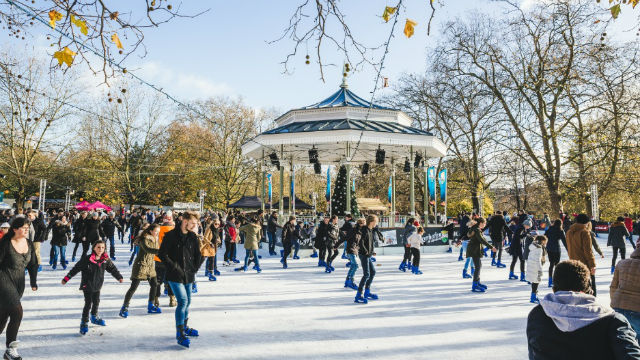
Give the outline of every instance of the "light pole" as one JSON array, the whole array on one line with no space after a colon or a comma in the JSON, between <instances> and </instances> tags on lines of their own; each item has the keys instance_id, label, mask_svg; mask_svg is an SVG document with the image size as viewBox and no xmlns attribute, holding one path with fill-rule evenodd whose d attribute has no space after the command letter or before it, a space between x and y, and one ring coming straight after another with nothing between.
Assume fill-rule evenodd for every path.
<instances>
[{"instance_id":1,"label":"light pole","mask_svg":"<svg viewBox=\"0 0 640 360\"><path fill-rule=\"evenodd\" d=\"M204 199L206 195L207 195L205 190L203 189L202 189L198 191L198 194L200 202L200 212L202 213L204 209Z\"/></svg>"}]
</instances>

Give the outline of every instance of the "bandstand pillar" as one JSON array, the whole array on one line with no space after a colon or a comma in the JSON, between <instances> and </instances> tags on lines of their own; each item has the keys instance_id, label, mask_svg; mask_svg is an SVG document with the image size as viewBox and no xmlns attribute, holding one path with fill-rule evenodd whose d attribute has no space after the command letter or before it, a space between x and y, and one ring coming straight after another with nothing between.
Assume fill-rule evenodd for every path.
<instances>
[{"instance_id":1,"label":"bandstand pillar","mask_svg":"<svg viewBox=\"0 0 640 360\"><path fill-rule=\"evenodd\" d=\"M350 166L350 162L351 150L350 145L348 142L346 145L346 159L347 161L345 166L346 168L346 195L345 214L351 214L351 189Z\"/></svg>"},{"instance_id":2,"label":"bandstand pillar","mask_svg":"<svg viewBox=\"0 0 640 360\"><path fill-rule=\"evenodd\" d=\"M414 162L413 164L414 159L413 146L410 146L410 215L415 216L415 175Z\"/></svg>"},{"instance_id":3,"label":"bandstand pillar","mask_svg":"<svg viewBox=\"0 0 640 360\"><path fill-rule=\"evenodd\" d=\"M262 152L262 158L260 164L262 175L261 197L261 209L264 215L266 200L265 196L266 176L266 169L264 165L265 158L264 149Z\"/></svg>"},{"instance_id":4,"label":"bandstand pillar","mask_svg":"<svg viewBox=\"0 0 640 360\"><path fill-rule=\"evenodd\" d=\"M391 208L391 212L390 227L395 227L396 205L396 172L393 158L391 161L392 171L392 191Z\"/></svg>"},{"instance_id":5,"label":"bandstand pillar","mask_svg":"<svg viewBox=\"0 0 640 360\"><path fill-rule=\"evenodd\" d=\"M295 174L294 161L292 156L291 160L290 187L290 196L289 211L290 215L295 215Z\"/></svg>"},{"instance_id":6,"label":"bandstand pillar","mask_svg":"<svg viewBox=\"0 0 640 360\"><path fill-rule=\"evenodd\" d=\"M283 167L281 163L280 168L280 188L279 195L280 199L279 204L279 215L282 217L284 213L283 203L284 185L284 165ZM281 145L280 155L280 159L284 159L283 154L284 153L283 149L283 145Z\"/></svg>"},{"instance_id":7,"label":"bandstand pillar","mask_svg":"<svg viewBox=\"0 0 640 360\"><path fill-rule=\"evenodd\" d=\"M424 206L423 210L425 218L425 226L427 226L429 222L429 210L428 177L428 163L429 162L425 161L423 166L424 170L424 196L423 200ZM426 155L426 151L423 159L427 159Z\"/></svg>"}]
</instances>

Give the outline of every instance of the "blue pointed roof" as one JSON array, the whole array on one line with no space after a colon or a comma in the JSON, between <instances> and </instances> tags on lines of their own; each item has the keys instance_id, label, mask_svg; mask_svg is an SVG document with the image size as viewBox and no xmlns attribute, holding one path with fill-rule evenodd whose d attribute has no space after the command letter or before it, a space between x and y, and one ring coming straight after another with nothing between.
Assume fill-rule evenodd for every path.
<instances>
[{"instance_id":1,"label":"blue pointed roof","mask_svg":"<svg viewBox=\"0 0 640 360\"><path fill-rule=\"evenodd\" d=\"M319 102L299 109L299 110L310 109L316 109L340 107L346 106L350 107L369 108L384 110L393 110L395 109L374 104L358 96L348 89L346 85L342 85L339 90L327 98Z\"/></svg>"}]
</instances>

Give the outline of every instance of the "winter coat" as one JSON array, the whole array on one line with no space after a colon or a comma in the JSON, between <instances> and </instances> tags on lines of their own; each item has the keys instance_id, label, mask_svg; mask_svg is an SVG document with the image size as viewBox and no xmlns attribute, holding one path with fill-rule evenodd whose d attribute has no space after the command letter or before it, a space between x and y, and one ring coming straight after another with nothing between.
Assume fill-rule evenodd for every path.
<instances>
[{"instance_id":1,"label":"winter coat","mask_svg":"<svg viewBox=\"0 0 640 360\"><path fill-rule=\"evenodd\" d=\"M203 237L205 242L210 243L212 246L214 254L217 252L217 248L221 245L221 242L220 229L215 227L212 222L206 229Z\"/></svg>"},{"instance_id":2,"label":"winter coat","mask_svg":"<svg viewBox=\"0 0 640 360\"><path fill-rule=\"evenodd\" d=\"M327 229L326 246L329 247L336 248L338 245L340 237L340 230L337 224L332 224L334 223L330 222L327 227Z\"/></svg>"},{"instance_id":3,"label":"winter coat","mask_svg":"<svg viewBox=\"0 0 640 360\"><path fill-rule=\"evenodd\" d=\"M590 232L587 228L587 224L574 223L566 233L566 239L569 258L573 260L578 260L584 263L590 269L595 268L596 264L592 249L592 241Z\"/></svg>"},{"instance_id":4,"label":"winter coat","mask_svg":"<svg viewBox=\"0 0 640 360\"><path fill-rule=\"evenodd\" d=\"M67 223L63 223L59 220L57 220L51 230L52 234L51 246L67 246L68 242L71 238L71 226Z\"/></svg>"},{"instance_id":5,"label":"winter coat","mask_svg":"<svg viewBox=\"0 0 640 360\"><path fill-rule=\"evenodd\" d=\"M158 240L148 233L147 235L141 235L136 238L136 243L139 247L139 251L132 267L131 280L145 280L156 277L154 257L159 251L159 246Z\"/></svg>"},{"instance_id":6,"label":"winter coat","mask_svg":"<svg viewBox=\"0 0 640 360\"><path fill-rule=\"evenodd\" d=\"M282 241L283 245L286 244L290 247L292 243L297 240L296 230L295 229L296 225L292 224L288 222L283 226L282 237Z\"/></svg>"},{"instance_id":7,"label":"winter coat","mask_svg":"<svg viewBox=\"0 0 640 360\"><path fill-rule=\"evenodd\" d=\"M468 224L470 220L470 218L466 215L462 217L460 221L460 239L467 239L468 234L469 230Z\"/></svg>"},{"instance_id":8,"label":"winter coat","mask_svg":"<svg viewBox=\"0 0 640 360\"><path fill-rule=\"evenodd\" d=\"M374 250L374 243L375 239L374 230L370 229L366 226L362 226L356 236L358 245L358 254L369 257L373 256Z\"/></svg>"},{"instance_id":9,"label":"winter coat","mask_svg":"<svg viewBox=\"0 0 640 360\"><path fill-rule=\"evenodd\" d=\"M632 232L633 230L633 219L629 217L625 217L624 220L624 224L628 232Z\"/></svg>"},{"instance_id":10,"label":"winter coat","mask_svg":"<svg viewBox=\"0 0 640 360\"><path fill-rule=\"evenodd\" d=\"M358 243L359 237L357 237L358 234L361 228L360 226L356 224L353 230L353 235L347 238L346 250L347 254L358 255L359 247Z\"/></svg>"},{"instance_id":11,"label":"winter coat","mask_svg":"<svg viewBox=\"0 0 640 360\"><path fill-rule=\"evenodd\" d=\"M482 232L476 224L469 229L468 236L470 240L467 246L466 257L469 258L481 258L483 255L483 247L493 247L486 240Z\"/></svg>"},{"instance_id":12,"label":"winter coat","mask_svg":"<svg viewBox=\"0 0 640 360\"><path fill-rule=\"evenodd\" d=\"M101 226L101 221L98 219L89 218L85 219L83 229L84 229L83 236L88 242L92 244L101 239L105 237L105 234Z\"/></svg>"},{"instance_id":13,"label":"winter coat","mask_svg":"<svg viewBox=\"0 0 640 360\"><path fill-rule=\"evenodd\" d=\"M45 241L46 241L47 227L43 219L39 217L37 217L32 223L33 228L35 233L33 238L33 242L36 243L41 243Z\"/></svg>"},{"instance_id":14,"label":"winter coat","mask_svg":"<svg viewBox=\"0 0 640 360\"><path fill-rule=\"evenodd\" d=\"M546 249L540 244L535 241L529 245L528 257L526 261L526 281L533 283L540 283L542 279L543 271L543 266L546 260Z\"/></svg>"},{"instance_id":15,"label":"winter coat","mask_svg":"<svg viewBox=\"0 0 640 360\"><path fill-rule=\"evenodd\" d=\"M411 235L417 231L417 229L414 225L413 223L410 223L408 221L404 228L404 232L402 238L402 245L407 246L408 244L408 239Z\"/></svg>"},{"instance_id":16,"label":"winter coat","mask_svg":"<svg viewBox=\"0 0 640 360\"><path fill-rule=\"evenodd\" d=\"M347 241L350 237L354 237L355 236L354 231L355 231L356 223L353 221L346 221L340 229L340 239L342 242Z\"/></svg>"},{"instance_id":17,"label":"winter coat","mask_svg":"<svg viewBox=\"0 0 640 360\"><path fill-rule=\"evenodd\" d=\"M577 359L583 360L620 359L640 359L640 347L635 338L635 333L624 316L615 312L609 307L599 304L594 296L585 294L566 291L560 291L546 295L540 302L529 314L526 331L528 342L529 359L540 360L556 360Z\"/></svg>"},{"instance_id":18,"label":"winter coat","mask_svg":"<svg viewBox=\"0 0 640 360\"><path fill-rule=\"evenodd\" d=\"M135 215L137 216L131 216L129 220L129 227L136 237L137 236L137 232L141 230L143 224L143 220L141 216L139 215Z\"/></svg>"},{"instance_id":19,"label":"winter coat","mask_svg":"<svg viewBox=\"0 0 640 360\"><path fill-rule=\"evenodd\" d=\"M276 232L278 228L283 228L278 223L277 217L271 215L268 220L267 228L267 232L275 233Z\"/></svg>"},{"instance_id":20,"label":"winter coat","mask_svg":"<svg viewBox=\"0 0 640 360\"><path fill-rule=\"evenodd\" d=\"M411 248L420 249L420 248L422 241L422 236L416 232L415 232L407 239L408 243L409 244Z\"/></svg>"},{"instance_id":21,"label":"winter coat","mask_svg":"<svg viewBox=\"0 0 640 360\"><path fill-rule=\"evenodd\" d=\"M245 237L244 248L247 250L258 250L260 240L262 236L262 228L260 225L251 223L243 226L239 228L239 231L245 233Z\"/></svg>"},{"instance_id":22,"label":"winter coat","mask_svg":"<svg viewBox=\"0 0 640 360\"><path fill-rule=\"evenodd\" d=\"M640 313L640 247L631 254L629 259L623 260L617 263L612 281L610 287L611 306L614 308L628 310Z\"/></svg>"},{"instance_id":23,"label":"winter coat","mask_svg":"<svg viewBox=\"0 0 640 360\"><path fill-rule=\"evenodd\" d=\"M560 243L561 241L566 250L567 247L566 242L566 237L564 232L561 227L550 226L545 233L546 238L547 237L548 241L546 246L547 252L557 253L561 253Z\"/></svg>"},{"instance_id":24,"label":"winter coat","mask_svg":"<svg viewBox=\"0 0 640 360\"><path fill-rule=\"evenodd\" d=\"M625 224L621 222L614 222L609 229L609 233L607 242L607 246L611 246L619 248L626 248L625 243L625 239L629 236L629 232L625 226Z\"/></svg>"},{"instance_id":25,"label":"winter coat","mask_svg":"<svg viewBox=\"0 0 640 360\"><path fill-rule=\"evenodd\" d=\"M99 259L96 259L96 254L92 252L90 255L83 256L74 266L64 278L65 282L67 282L79 272L82 272L81 279L80 289L91 292L100 291L103 285L105 271L109 272L111 275L118 280L124 279L114 264L106 253L103 253Z\"/></svg>"},{"instance_id":26,"label":"winter coat","mask_svg":"<svg viewBox=\"0 0 640 360\"><path fill-rule=\"evenodd\" d=\"M201 264L200 242L197 236L194 232L189 231L185 234L182 233L181 228L177 227L165 234L159 250L158 256L166 268L166 280L184 284L193 283L195 280L195 276Z\"/></svg>"},{"instance_id":27,"label":"winter coat","mask_svg":"<svg viewBox=\"0 0 640 360\"><path fill-rule=\"evenodd\" d=\"M506 222L503 216L496 214L489 219L487 226L492 240L496 240L501 241L504 239L506 233L512 231L508 227Z\"/></svg>"},{"instance_id":28,"label":"winter coat","mask_svg":"<svg viewBox=\"0 0 640 360\"><path fill-rule=\"evenodd\" d=\"M326 241L327 233L329 228L329 224L325 224L324 221L320 222L319 226L318 226L314 243L314 247L318 249L320 249L326 247L325 243Z\"/></svg>"},{"instance_id":29,"label":"winter coat","mask_svg":"<svg viewBox=\"0 0 640 360\"><path fill-rule=\"evenodd\" d=\"M526 241L526 240L530 235L530 230L526 229L522 226L518 226L515 232L512 240L509 247L509 253L513 256L523 256L523 245Z\"/></svg>"},{"instance_id":30,"label":"winter coat","mask_svg":"<svg viewBox=\"0 0 640 360\"><path fill-rule=\"evenodd\" d=\"M84 231L84 225L87 218L83 218L80 216L79 218L72 222L73 235L73 240L71 240L75 243L79 243L82 242L82 239Z\"/></svg>"},{"instance_id":31,"label":"winter coat","mask_svg":"<svg viewBox=\"0 0 640 360\"><path fill-rule=\"evenodd\" d=\"M122 228L115 218L107 217L106 219L102 221L102 228L104 233L108 238L113 237L115 233L115 229L117 228L122 231Z\"/></svg>"},{"instance_id":32,"label":"winter coat","mask_svg":"<svg viewBox=\"0 0 640 360\"><path fill-rule=\"evenodd\" d=\"M235 225L232 221L227 221L223 229L224 229L225 241L229 241L233 243L236 243L238 234L237 229Z\"/></svg>"},{"instance_id":33,"label":"winter coat","mask_svg":"<svg viewBox=\"0 0 640 360\"><path fill-rule=\"evenodd\" d=\"M158 247L160 248L164 237L166 233L167 233L175 228L175 226L171 225L161 225L160 227L160 231L158 237ZM153 259L157 262L161 262L161 260L158 256L157 253Z\"/></svg>"}]
</instances>

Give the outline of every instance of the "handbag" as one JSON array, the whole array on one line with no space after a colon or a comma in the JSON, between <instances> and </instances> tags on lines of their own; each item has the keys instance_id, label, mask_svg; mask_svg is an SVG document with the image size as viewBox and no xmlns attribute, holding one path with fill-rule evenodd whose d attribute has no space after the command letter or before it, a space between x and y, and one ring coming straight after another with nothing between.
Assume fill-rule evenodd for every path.
<instances>
[{"instance_id":1,"label":"handbag","mask_svg":"<svg viewBox=\"0 0 640 360\"><path fill-rule=\"evenodd\" d=\"M202 256L207 257L211 257L215 256L216 253L216 249L212 246L211 242L206 242L202 236L199 236L200 246L200 251Z\"/></svg>"}]
</instances>

